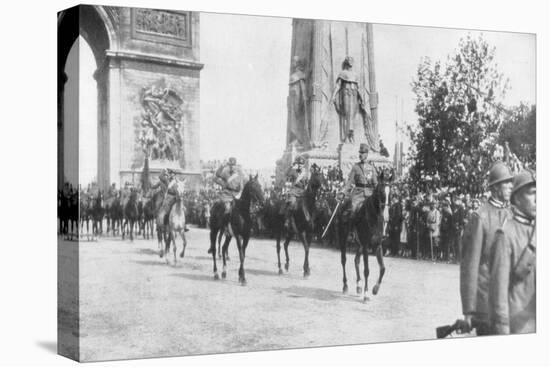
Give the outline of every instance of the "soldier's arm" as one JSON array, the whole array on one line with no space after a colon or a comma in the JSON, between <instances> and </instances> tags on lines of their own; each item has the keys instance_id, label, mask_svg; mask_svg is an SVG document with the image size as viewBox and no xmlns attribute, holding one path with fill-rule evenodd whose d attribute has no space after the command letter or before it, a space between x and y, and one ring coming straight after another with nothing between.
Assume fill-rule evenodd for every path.
<instances>
[{"instance_id":1,"label":"soldier's arm","mask_svg":"<svg viewBox=\"0 0 550 367\"><path fill-rule=\"evenodd\" d=\"M222 177L222 174L224 166L223 165L219 167L215 173L215 177L213 179L214 182L219 185L223 187L225 187L225 182Z\"/></svg>"},{"instance_id":2,"label":"soldier's arm","mask_svg":"<svg viewBox=\"0 0 550 367\"><path fill-rule=\"evenodd\" d=\"M510 334L509 319L509 314L508 293L511 268L511 248L507 242L505 234L499 229L496 233L491 255L490 260L489 304L489 313L490 321L494 328L493 332L497 334Z\"/></svg>"},{"instance_id":3,"label":"soldier's arm","mask_svg":"<svg viewBox=\"0 0 550 367\"><path fill-rule=\"evenodd\" d=\"M482 218L476 213L475 213L465 229L465 231L462 242L463 252L463 259L460 265L460 288L463 312L464 315L472 315L476 310L479 268L484 234Z\"/></svg>"},{"instance_id":4,"label":"soldier's arm","mask_svg":"<svg viewBox=\"0 0 550 367\"><path fill-rule=\"evenodd\" d=\"M345 184L344 188L344 192L349 193L354 185L355 170L355 166L353 166L349 173L348 178Z\"/></svg>"}]
</instances>

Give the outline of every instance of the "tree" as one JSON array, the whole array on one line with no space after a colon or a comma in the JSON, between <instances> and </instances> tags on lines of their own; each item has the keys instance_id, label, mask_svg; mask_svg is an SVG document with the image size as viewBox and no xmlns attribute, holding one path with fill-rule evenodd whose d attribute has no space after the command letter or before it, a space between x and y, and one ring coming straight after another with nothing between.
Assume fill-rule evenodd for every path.
<instances>
[{"instance_id":1,"label":"tree","mask_svg":"<svg viewBox=\"0 0 550 367\"><path fill-rule=\"evenodd\" d=\"M410 180L418 187L428 181L434 186L453 188L464 193L478 194L482 192L487 170L494 160L494 153L497 148L498 134L508 113L502 106L501 102L508 87L508 82L498 70L494 60L494 49L480 36L474 39L469 35L465 39L461 39L455 55L449 56L444 64L439 61L433 63L428 57L422 60L418 67L416 77L412 84L412 89L416 96L416 111L419 117L417 128L409 128L411 143L409 158L411 162Z\"/></svg>"},{"instance_id":2,"label":"tree","mask_svg":"<svg viewBox=\"0 0 550 367\"><path fill-rule=\"evenodd\" d=\"M499 143L504 146L508 142L510 152L516 155L521 161L530 163L536 161L536 105L529 106L522 103L511 111L511 117L505 121L499 136Z\"/></svg>"}]
</instances>

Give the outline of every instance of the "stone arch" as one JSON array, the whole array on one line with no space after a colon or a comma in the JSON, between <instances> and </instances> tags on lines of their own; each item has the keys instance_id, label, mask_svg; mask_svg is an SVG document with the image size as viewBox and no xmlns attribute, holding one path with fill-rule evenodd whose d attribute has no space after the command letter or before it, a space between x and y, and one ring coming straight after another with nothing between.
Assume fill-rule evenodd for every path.
<instances>
[{"instance_id":1,"label":"stone arch","mask_svg":"<svg viewBox=\"0 0 550 367\"><path fill-rule=\"evenodd\" d=\"M161 97L178 108L178 114L172 114L167 126L173 129L177 141L163 140L175 146L177 154L163 157L152 157L150 171L154 173L167 166L177 170L186 177L200 178L199 139L199 125L200 71L203 66L200 62L199 41L200 16L197 12L121 7L81 5L58 13L58 185L63 185L63 126L63 97L65 81L64 66L71 47L80 34L91 47L97 66L94 76L97 83L98 101L98 170L97 179L100 188L104 190L112 183L120 185L125 182L135 183L139 181L147 154L139 139L144 128L144 107L141 99L144 91L151 91L154 86L166 91Z\"/></svg>"},{"instance_id":2,"label":"stone arch","mask_svg":"<svg viewBox=\"0 0 550 367\"><path fill-rule=\"evenodd\" d=\"M101 6L82 5L82 6L74 7L58 13L58 128L58 187L62 187L64 180L64 148L63 144L65 123L64 118L64 89L67 78L64 71L66 62L71 48L80 35L86 40L93 52L97 67L94 77L97 83L98 101L98 165L98 173L97 177L100 187L104 188L109 182L109 130L107 126L108 122L108 84L109 80L107 62L107 51L118 48L118 41L115 28L106 10ZM78 154L73 158L78 160Z\"/></svg>"}]
</instances>

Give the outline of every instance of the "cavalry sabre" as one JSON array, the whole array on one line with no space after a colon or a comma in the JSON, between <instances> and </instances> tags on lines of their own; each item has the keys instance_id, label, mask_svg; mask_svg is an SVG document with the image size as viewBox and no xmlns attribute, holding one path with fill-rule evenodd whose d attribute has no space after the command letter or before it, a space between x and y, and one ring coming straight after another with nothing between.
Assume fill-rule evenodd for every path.
<instances>
[{"instance_id":1,"label":"cavalry sabre","mask_svg":"<svg viewBox=\"0 0 550 367\"><path fill-rule=\"evenodd\" d=\"M322 234L321 238L324 238L334 218L339 207L342 202L343 201L339 201L336 206L327 225L324 230Z\"/></svg>"}]
</instances>

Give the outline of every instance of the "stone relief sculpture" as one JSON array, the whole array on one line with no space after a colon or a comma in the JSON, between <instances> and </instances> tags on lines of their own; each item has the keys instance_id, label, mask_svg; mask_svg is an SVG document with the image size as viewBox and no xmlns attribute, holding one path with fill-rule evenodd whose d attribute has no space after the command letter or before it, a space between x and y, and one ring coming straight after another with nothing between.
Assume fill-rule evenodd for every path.
<instances>
[{"instance_id":1,"label":"stone relief sculpture","mask_svg":"<svg viewBox=\"0 0 550 367\"><path fill-rule=\"evenodd\" d=\"M291 146L297 144L305 148L309 143L311 135L311 130L309 125L308 110L306 106L307 99L306 86L306 76L304 72L304 62L297 56L292 57L292 72L289 81L289 97L288 101L289 117L289 138L288 142Z\"/></svg>"},{"instance_id":2,"label":"stone relief sculpture","mask_svg":"<svg viewBox=\"0 0 550 367\"><path fill-rule=\"evenodd\" d=\"M143 149L147 156L154 160L168 160L172 161L180 159L183 153L183 138L181 130L183 113L181 107L183 101L173 89L159 87L154 85L148 88L143 88L141 93L140 100L143 110L141 116L141 129L139 133L138 139Z\"/></svg>"}]
</instances>

